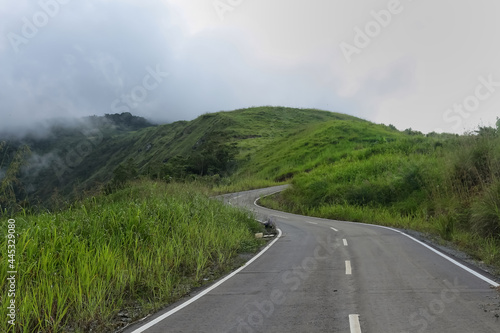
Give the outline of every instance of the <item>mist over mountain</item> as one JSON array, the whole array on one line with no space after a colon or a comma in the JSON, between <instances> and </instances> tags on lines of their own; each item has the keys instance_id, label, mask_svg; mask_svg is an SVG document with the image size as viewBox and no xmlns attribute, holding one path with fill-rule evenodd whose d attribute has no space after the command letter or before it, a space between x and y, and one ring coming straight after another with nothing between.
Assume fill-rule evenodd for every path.
<instances>
[{"instance_id":1,"label":"mist over mountain","mask_svg":"<svg viewBox=\"0 0 500 333\"><path fill-rule=\"evenodd\" d=\"M368 122L351 116L311 109L296 109L281 107L258 107L227 112L205 114L191 121L180 121L169 124L157 125L145 119L126 112L119 114L107 114L103 116L92 116L66 122L58 120L46 127L19 138L0 135L0 142L4 142L5 148L0 150L4 157L0 166L2 173L17 159L24 162L19 167L19 181L13 186L16 198L44 205L54 195L62 196L62 200L69 200L82 191L104 186L111 181L120 182L134 175L141 175L155 179L167 180L173 177L183 179L190 176L228 176L248 160L254 152L271 142L306 125L335 120L351 120L357 122ZM23 147L28 148L20 155Z\"/></svg>"},{"instance_id":2,"label":"mist over mountain","mask_svg":"<svg viewBox=\"0 0 500 333\"><path fill-rule=\"evenodd\" d=\"M378 38L362 38L366 27L379 24L370 13L387 11L381 3L319 0L314 3L283 1L232 1L222 18L213 4L221 1L190 0L145 1L20 1L0 1L0 102L0 131L18 132L27 124L36 124L55 117L79 117L91 114L130 112L159 122L191 120L204 113L235 109L256 105L281 105L343 112L378 123L390 123L401 129L410 127L427 133L432 131L461 133L474 127L479 123L494 124L500 100L487 86L480 90L487 99L468 107L468 100L475 101L476 86L486 79L496 86L500 78L497 65L500 49L484 32L496 32L500 23L496 18L500 4L491 1L476 3L472 12L468 2L442 3L416 2L402 6L403 12L390 18L390 25L381 29ZM50 18L38 27L33 23L33 16ZM470 24L464 25L462 17L468 17ZM453 105L467 106L462 112ZM349 45L350 54L345 55L345 45Z\"/></svg>"},{"instance_id":3,"label":"mist over mountain","mask_svg":"<svg viewBox=\"0 0 500 333\"><path fill-rule=\"evenodd\" d=\"M3 140L19 142L34 143L39 140L50 140L62 136L73 135L75 131L86 132L98 129L109 131L125 131L136 130L150 126L157 125L154 122L138 116L133 115L129 112L124 112L119 114L105 114L102 116L93 115L79 118L64 118L60 117L43 120L31 125L27 122L26 126L7 128L0 130L0 140Z\"/></svg>"},{"instance_id":4,"label":"mist over mountain","mask_svg":"<svg viewBox=\"0 0 500 333\"><path fill-rule=\"evenodd\" d=\"M38 198L43 201L56 189L78 181L78 177L72 173L91 154L104 142L114 137L157 125L141 117L135 116L127 112L119 114L106 114L102 116L91 116L78 119L54 119L42 123L36 127L32 127L29 131L7 132L0 133L1 152L0 165L0 182L6 177L8 168L13 165L19 171L9 176L13 195L22 198Z\"/></svg>"}]
</instances>

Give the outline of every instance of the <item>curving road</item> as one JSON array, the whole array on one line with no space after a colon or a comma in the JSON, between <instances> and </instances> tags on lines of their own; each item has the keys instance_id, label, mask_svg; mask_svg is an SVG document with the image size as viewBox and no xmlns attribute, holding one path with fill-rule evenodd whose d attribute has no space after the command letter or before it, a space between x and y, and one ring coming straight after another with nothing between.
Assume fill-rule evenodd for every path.
<instances>
[{"instance_id":1,"label":"curving road","mask_svg":"<svg viewBox=\"0 0 500 333\"><path fill-rule=\"evenodd\" d=\"M173 305L144 322L131 327L127 332L184 332L188 333L199 332L281 332L285 333L300 332L391 333L422 332L485 333L500 332L500 304L499 293L491 288L498 285L491 276L450 258L406 235L392 229L368 225L307 217L275 211L255 206L253 201L260 196L281 190L283 186L224 195L225 202L253 210L260 217L275 216L282 235L267 250L245 267L211 286Z\"/></svg>"}]
</instances>

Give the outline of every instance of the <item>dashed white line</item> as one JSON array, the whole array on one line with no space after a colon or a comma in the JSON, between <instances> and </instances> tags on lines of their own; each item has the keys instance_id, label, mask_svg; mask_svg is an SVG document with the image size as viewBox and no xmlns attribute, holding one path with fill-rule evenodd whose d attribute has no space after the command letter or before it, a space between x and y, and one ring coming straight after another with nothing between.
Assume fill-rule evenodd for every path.
<instances>
[{"instance_id":1,"label":"dashed white line","mask_svg":"<svg viewBox=\"0 0 500 333\"><path fill-rule=\"evenodd\" d=\"M329 227L336 232L338 232L338 230L332 227Z\"/></svg>"},{"instance_id":2,"label":"dashed white line","mask_svg":"<svg viewBox=\"0 0 500 333\"><path fill-rule=\"evenodd\" d=\"M306 223L313 224L313 225L317 225L318 223L307 221L306 222Z\"/></svg>"},{"instance_id":3,"label":"dashed white line","mask_svg":"<svg viewBox=\"0 0 500 333\"><path fill-rule=\"evenodd\" d=\"M344 246L348 246L347 240L345 239L343 239L343 242Z\"/></svg>"},{"instance_id":4,"label":"dashed white line","mask_svg":"<svg viewBox=\"0 0 500 333\"><path fill-rule=\"evenodd\" d=\"M359 319L359 314L350 314L349 317L350 329L351 333L361 333L361 329Z\"/></svg>"},{"instance_id":5,"label":"dashed white line","mask_svg":"<svg viewBox=\"0 0 500 333\"><path fill-rule=\"evenodd\" d=\"M352 275L352 273L351 262L349 261L345 261L346 273L346 275Z\"/></svg>"}]
</instances>

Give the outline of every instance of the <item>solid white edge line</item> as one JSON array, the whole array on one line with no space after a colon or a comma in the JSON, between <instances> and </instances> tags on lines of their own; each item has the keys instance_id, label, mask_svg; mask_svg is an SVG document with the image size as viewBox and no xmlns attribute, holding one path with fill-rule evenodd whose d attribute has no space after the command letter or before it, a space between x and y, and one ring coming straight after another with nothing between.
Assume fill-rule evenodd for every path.
<instances>
[{"instance_id":1,"label":"solid white edge line","mask_svg":"<svg viewBox=\"0 0 500 333\"><path fill-rule=\"evenodd\" d=\"M352 275L352 271L351 262L348 260L346 260L345 263L346 271L346 275Z\"/></svg>"},{"instance_id":2,"label":"solid white edge line","mask_svg":"<svg viewBox=\"0 0 500 333\"><path fill-rule=\"evenodd\" d=\"M264 208L266 207L263 207L257 204L257 201L260 200L261 196L257 197L254 201L254 204L255 206ZM276 191L269 194L263 195L262 197L270 196L277 193L284 191L285 190L278 190L280 191Z\"/></svg>"},{"instance_id":3,"label":"solid white edge line","mask_svg":"<svg viewBox=\"0 0 500 333\"><path fill-rule=\"evenodd\" d=\"M359 319L359 314L350 314L349 317L350 329L351 333L361 333L361 329Z\"/></svg>"},{"instance_id":4,"label":"solid white edge line","mask_svg":"<svg viewBox=\"0 0 500 333\"><path fill-rule=\"evenodd\" d=\"M438 255L466 271L482 280L487 283L488 283L494 287L499 287L500 284L492 280L470 268L460 263L452 258L421 241L403 232L390 227L382 226L373 224L361 223L355 222L343 221L343 223L350 223L355 224L375 227L390 230L403 235L425 247Z\"/></svg>"},{"instance_id":5,"label":"solid white edge line","mask_svg":"<svg viewBox=\"0 0 500 333\"><path fill-rule=\"evenodd\" d=\"M352 224L370 226L390 230L401 234L416 242L442 257L452 263L461 268L480 279L487 283L488 283L494 287L499 287L500 284L473 270L455 260L443 253L426 244L411 236L401 231L394 229L390 227L382 226L374 224L370 224L357 222L341 221L337 222L344 223L348 223ZM254 201L255 206L262 207L256 204L258 199ZM308 217L308 216L293 214L302 217ZM324 218L318 218L323 220L332 221ZM271 195L282 191L278 191L268 195ZM339 231L335 228L331 227L332 230Z\"/></svg>"},{"instance_id":6,"label":"solid white edge line","mask_svg":"<svg viewBox=\"0 0 500 333\"><path fill-rule=\"evenodd\" d=\"M407 237L420 244L447 260L475 276L487 283L495 287L499 287L500 285L496 282L477 272L462 264L441 252L424 243L413 237L403 232L390 228L387 229L392 230L398 232Z\"/></svg>"},{"instance_id":7,"label":"solid white edge line","mask_svg":"<svg viewBox=\"0 0 500 333\"><path fill-rule=\"evenodd\" d=\"M344 246L348 246L347 240L345 239L343 239L343 242Z\"/></svg>"},{"instance_id":8,"label":"solid white edge line","mask_svg":"<svg viewBox=\"0 0 500 333\"><path fill-rule=\"evenodd\" d=\"M249 260L246 264L213 285L209 287L191 299L188 300L171 310L148 323L136 329L131 333L139 333L143 332L148 329L177 312L199 299L225 282L234 276L247 267L256 260L262 255L281 237L282 233L279 228L277 237L260 252L255 256Z\"/></svg>"}]
</instances>

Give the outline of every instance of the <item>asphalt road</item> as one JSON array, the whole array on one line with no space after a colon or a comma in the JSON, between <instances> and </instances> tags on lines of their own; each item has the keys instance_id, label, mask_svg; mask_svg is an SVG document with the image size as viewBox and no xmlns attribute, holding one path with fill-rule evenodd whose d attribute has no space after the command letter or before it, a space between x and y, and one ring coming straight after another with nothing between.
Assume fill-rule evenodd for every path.
<instances>
[{"instance_id":1,"label":"asphalt road","mask_svg":"<svg viewBox=\"0 0 500 333\"><path fill-rule=\"evenodd\" d=\"M212 289L197 292L143 322L132 327L125 332L184 332L188 333L199 332L281 332L285 333L302 332L390 333L421 332L485 333L500 332L500 318L496 317L500 312L499 293L490 287L497 284L492 277L478 270L468 271L414 240L397 231L375 226L307 217L280 212L254 206L254 199L280 189L274 188L237 193L224 196L226 202L251 209L260 217L275 216L282 235L264 253L247 266Z\"/></svg>"}]
</instances>

